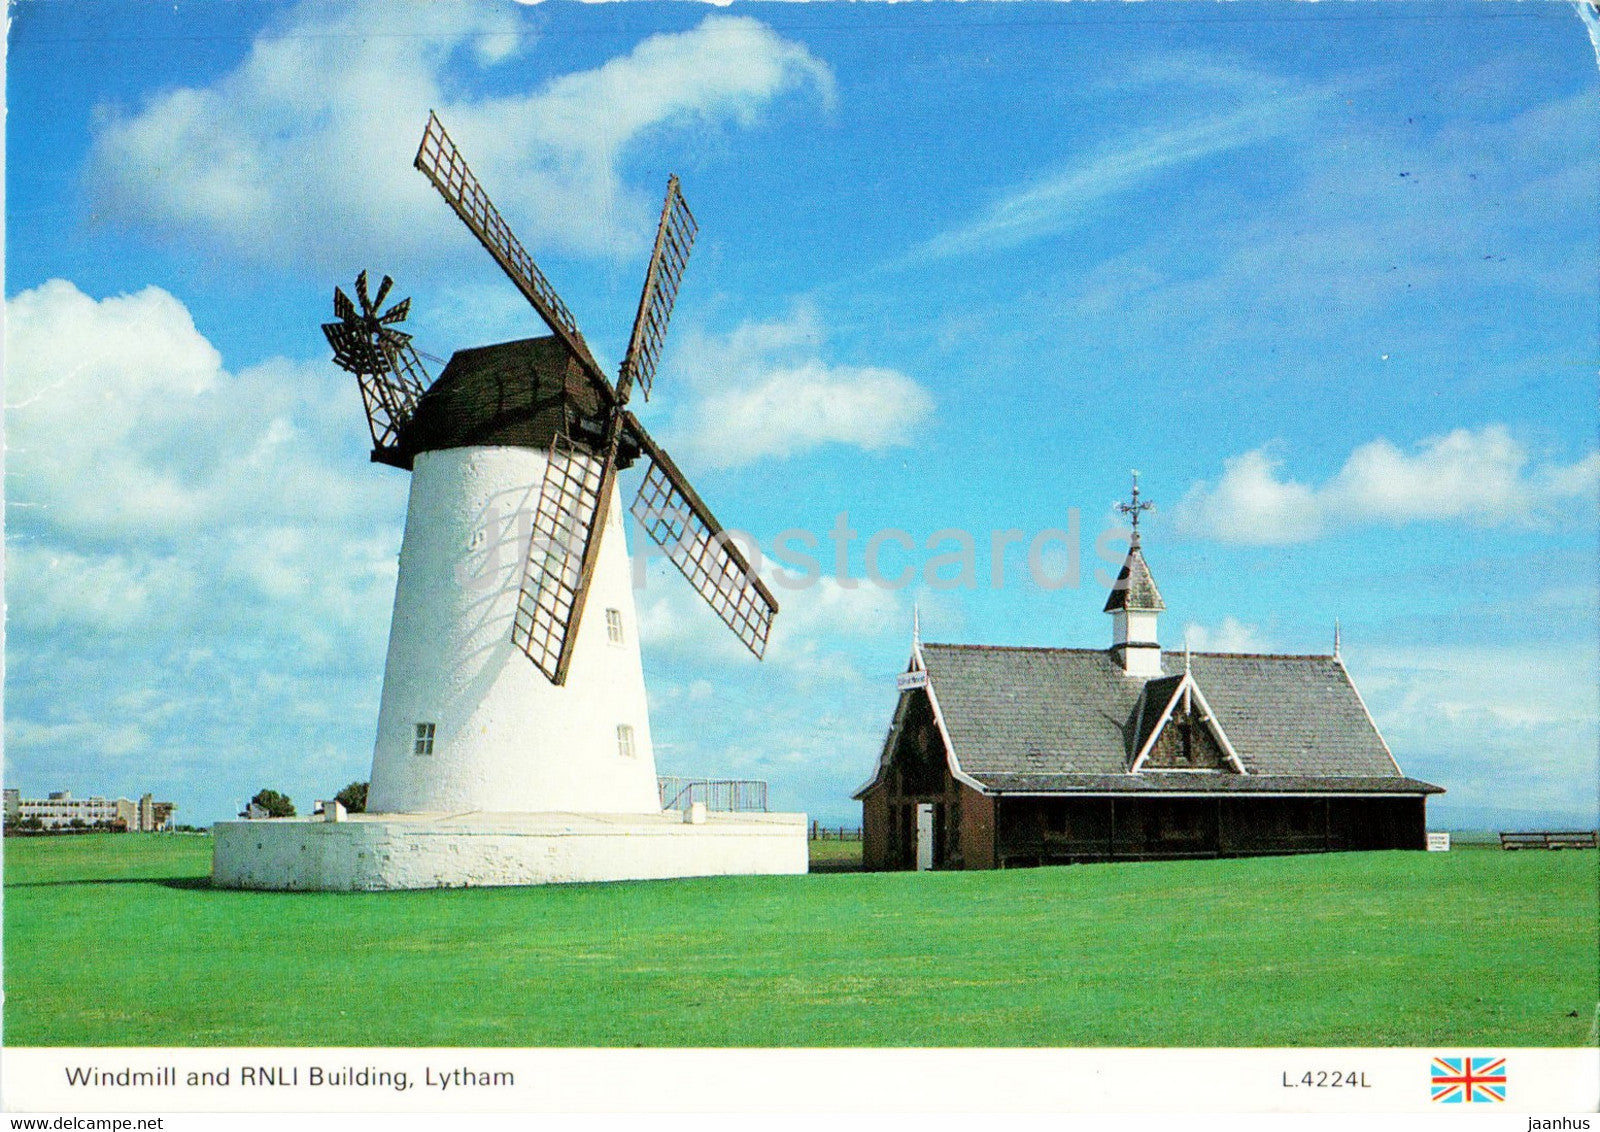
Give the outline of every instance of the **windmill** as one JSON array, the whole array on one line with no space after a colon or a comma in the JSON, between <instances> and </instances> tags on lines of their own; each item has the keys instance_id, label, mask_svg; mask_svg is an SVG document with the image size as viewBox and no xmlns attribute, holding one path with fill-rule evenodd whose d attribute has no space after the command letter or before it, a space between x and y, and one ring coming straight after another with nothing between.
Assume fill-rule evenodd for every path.
<instances>
[{"instance_id":1,"label":"windmill","mask_svg":"<svg viewBox=\"0 0 1600 1132\"><path fill-rule=\"evenodd\" d=\"M369 798L375 812L502 811L638 812L659 809L617 491L617 473L642 458L649 462L631 512L690 583L757 659L763 655L778 603L679 468L627 407L635 388L649 398L676 294L698 228L675 177L670 178L630 339L614 383L594 358L568 308L496 209L439 119L431 112L414 162L548 326L549 336L457 351L436 381L430 378L408 334L396 328L409 315L409 298L383 309L393 284L387 275L371 295L365 271L355 281L356 302L336 287L333 321L322 326L337 363L359 379L376 461L413 471ZM599 604L605 608L604 624L585 614Z\"/></svg>"}]
</instances>

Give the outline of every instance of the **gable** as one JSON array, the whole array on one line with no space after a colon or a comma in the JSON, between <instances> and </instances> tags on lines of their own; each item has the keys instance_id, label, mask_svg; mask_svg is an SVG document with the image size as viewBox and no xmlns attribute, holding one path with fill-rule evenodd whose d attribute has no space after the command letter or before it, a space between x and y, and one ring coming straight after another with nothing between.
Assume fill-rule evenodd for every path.
<instances>
[{"instance_id":1,"label":"gable","mask_svg":"<svg viewBox=\"0 0 1600 1132\"><path fill-rule=\"evenodd\" d=\"M919 690L906 693L905 709L891 748L886 770L896 795L943 794L949 775L944 742L938 730L930 700L925 691Z\"/></svg>"},{"instance_id":2,"label":"gable","mask_svg":"<svg viewBox=\"0 0 1600 1132\"><path fill-rule=\"evenodd\" d=\"M1235 770L1199 711L1180 710L1168 718L1140 765L1143 770L1177 769L1184 770Z\"/></svg>"},{"instance_id":3,"label":"gable","mask_svg":"<svg viewBox=\"0 0 1600 1132\"><path fill-rule=\"evenodd\" d=\"M1205 697L1189 671L1182 675L1148 681L1141 706L1140 722L1135 741L1138 752L1131 766L1132 773L1150 769L1245 771L1243 766Z\"/></svg>"}]
</instances>

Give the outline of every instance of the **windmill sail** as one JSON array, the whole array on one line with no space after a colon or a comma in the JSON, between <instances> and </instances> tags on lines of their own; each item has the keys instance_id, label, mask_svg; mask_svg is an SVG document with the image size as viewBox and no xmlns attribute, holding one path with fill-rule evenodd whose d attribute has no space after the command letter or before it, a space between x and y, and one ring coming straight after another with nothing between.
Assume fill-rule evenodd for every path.
<instances>
[{"instance_id":1,"label":"windmill sail","mask_svg":"<svg viewBox=\"0 0 1600 1132\"><path fill-rule=\"evenodd\" d=\"M591 541L597 545L598 529L603 522L605 493L609 490L606 463L559 434L552 443L525 563L516 613L513 620L512 640L554 684L563 684L570 661L591 570Z\"/></svg>"},{"instance_id":2,"label":"windmill sail","mask_svg":"<svg viewBox=\"0 0 1600 1132\"><path fill-rule=\"evenodd\" d=\"M628 348L619 373L618 389L621 400L626 401L630 384L636 381L648 401L663 341L683 272L698 229L683 196L675 175L669 181L652 256Z\"/></svg>"},{"instance_id":3,"label":"windmill sail","mask_svg":"<svg viewBox=\"0 0 1600 1132\"><path fill-rule=\"evenodd\" d=\"M610 384L588 351L571 312L512 231L482 187L435 114L431 112L414 163L440 193L557 336L609 393Z\"/></svg>"},{"instance_id":4,"label":"windmill sail","mask_svg":"<svg viewBox=\"0 0 1600 1132\"><path fill-rule=\"evenodd\" d=\"M667 556L753 654L760 658L764 653L778 602L665 451L650 437L630 412L625 415L628 435L650 459L650 466L631 509L651 538L665 549Z\"/></svg>"},{"instance_id":5,"label":"windmill sail","mask_svg":"<svg viewBox=\"0 0 1600 1132\"><path fill-rule=\"evenodd\" d=\"M422 172L532 305L592 383L601 403L573 423L579 438L561 434L552 443L513 622L512 640L554 684L565 683L593 576L622 448L638 449L652 460L632 511L703 598L759 659L765 650L778 603L668 455L647 434L625 406L635 382L649 396L671 312L697 229L675 176L670 178L649 268L626 355L615 387L591 355L568 308L504 221L435 114L431 112L413 165ZM374 398L395 400L389 388L373 386ZM369 308L364 274L357 287L363 308ZM396 402L390 421L407 411Z\"/></svg>"}]
</instances>

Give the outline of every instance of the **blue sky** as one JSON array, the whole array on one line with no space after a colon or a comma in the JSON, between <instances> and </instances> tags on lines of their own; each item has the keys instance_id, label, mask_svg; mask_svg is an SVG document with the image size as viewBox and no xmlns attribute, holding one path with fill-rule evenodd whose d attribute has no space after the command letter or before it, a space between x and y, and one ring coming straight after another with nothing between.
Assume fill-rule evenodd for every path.
<instances>
[{"instance_id":1,"label":"blue sky","mask_svg":"<svg viewBox=\"0 0 1600 1132\"><path fill-rule=\"evenodd\" d=\"M8 67L6 780L25 789L170 796L186 821L214 821L265 784L308 802L368 773L407 476L369 463L355 382L332 365L317 327L360 268L394 274L428 353L543 332L535 317L409 163L429 107L440 114L607 364L623 350L663 183L676 171L701 227L646 420L725 521L762 541L795 527L825 535L848 512L858 583L867 534L903 528L919 549L884 551L884 570L920 572L901 590L845 582L787 591L772 649L757 665L659 562L639 603L661 771L770 780L778 804L849 822L891 714L916 602L929 640L1097 647L1110 642L1095 547L1134 466L1159 508L1144 528L1169 647L1325 653L1340 619L1347 663L1405 771L1450 788L1433 812L1438 825L1594 822L1600 718L1596 617L1597 367L1600 363L1600 73L1589 31L1571 4L756 5L57 4L14 5ZM991 530L1062 528L1081 517L1081 587L1031 585L1017 544L999 589L988 585ZM936 531L975 535L978 586L921 576Z\"/></svg>"}]
</instances>

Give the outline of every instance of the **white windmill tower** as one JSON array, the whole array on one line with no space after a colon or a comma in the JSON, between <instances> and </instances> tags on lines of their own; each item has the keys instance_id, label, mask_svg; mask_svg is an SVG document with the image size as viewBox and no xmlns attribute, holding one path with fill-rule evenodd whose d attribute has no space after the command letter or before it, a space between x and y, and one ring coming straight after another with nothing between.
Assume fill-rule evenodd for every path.
<instances>
[{"instance_id":1,"label":"white windmill tower","mask_svg":"<svg viewBox=\"0 0 1600 1132\"><path fill-rule=\"evenodd\" d=\"M689 581L758 658L763 653L778 603L666 452L626 408L635 385L648 397L671 310L696 229L675 177L670 179L632 335L614 385L594 360L569 310L503 220L435 115L430 115L415 162L547 324L553 335L457 351L432 384L408 335L394 328L409 312L409 298L383 312L391 279L369 296L365 271L356 279L357 304L335 288L335 321L322 327L338 364L358 377L374 445L372 459L412 473L366 814L351 822L255 824L233 835L235 848L255 836L254 855L216 848L217 882L264 887L366 888L737 872L805 871L803 815L719 815L691 827L660 809L616 472L643 457L650 463L631 511Z\"/></svg>"}]
</instances>

